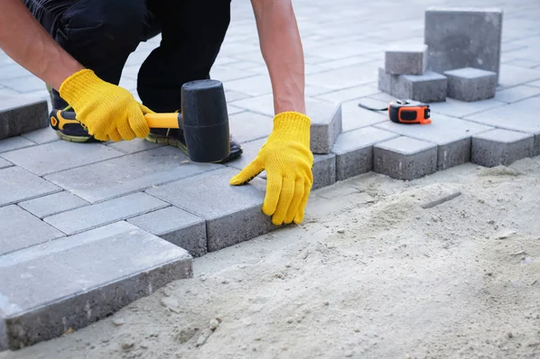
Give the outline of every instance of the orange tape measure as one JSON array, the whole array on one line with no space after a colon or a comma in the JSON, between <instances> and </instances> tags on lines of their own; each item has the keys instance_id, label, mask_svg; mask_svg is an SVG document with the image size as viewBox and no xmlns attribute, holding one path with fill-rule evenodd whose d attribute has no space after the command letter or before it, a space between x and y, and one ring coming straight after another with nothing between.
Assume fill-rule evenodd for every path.
<instances>
[{"instance_id":1,"label":"orange tape measure","mask_svg":"<svg viewBox=\"0 0 540 359\"><path fill-rule=\"evenodd\" d=\"M388 111L389 119L393 122L403 124L420 124L422 125L431 124L430 113L430 109L429 105L421 102L410 100L396 100L391 102L387 108L379 109L368 107L362 104L357 104L361 107L373 111Z\"/></svg>"}]
</instances>

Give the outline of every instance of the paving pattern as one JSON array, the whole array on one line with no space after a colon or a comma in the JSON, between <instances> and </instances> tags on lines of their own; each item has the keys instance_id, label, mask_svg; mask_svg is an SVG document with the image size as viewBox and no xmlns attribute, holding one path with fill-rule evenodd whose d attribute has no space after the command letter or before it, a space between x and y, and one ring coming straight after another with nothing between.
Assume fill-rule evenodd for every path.
<instances>
[{"instance_id":1,"label":"paving pattern","mask_svg":"<svg viewBox=\"0 0 540 359\"><path fill-rule=\"evenodd\" d=\"M259 49L252 9L247 1L233 1L231 27L211 75L225 84L232 133L244 146L245 156L227 165L193 163L178 149L136 140L122 143L76 144L59 141L51 129L43 128L48 94L43 83L0 52L0 255L0 349L15 349L57 336L68 330L83 327L172 280L191 276L191 258L250 239L276 228L260 211L266 186L264 173L248 186L230 187L227 181L254 157L272 129L273 106L270 81ZM372 2L299 0L294 2L305 49L307 109L313 123L311 148L315 154L314 190L372 170L406 181L471 161L486 166L506 165L519 158L540 155L540 3L535 0L451 0L409 1L407 6L397 0ZM496 7L503 8L502 52L498 86L493 99L471 102L452 99L431 104L433 124L425 126L403 126L390 122L384 114L358 108L359 101L368 106L385 107L394 97L378 89L379 69L384 66L384 50L424 44L425 12L430 5ZM159 42L159 37L141 44L128 60L120 84L136 95L137 68Z\"/></svg>"}]
</instances>

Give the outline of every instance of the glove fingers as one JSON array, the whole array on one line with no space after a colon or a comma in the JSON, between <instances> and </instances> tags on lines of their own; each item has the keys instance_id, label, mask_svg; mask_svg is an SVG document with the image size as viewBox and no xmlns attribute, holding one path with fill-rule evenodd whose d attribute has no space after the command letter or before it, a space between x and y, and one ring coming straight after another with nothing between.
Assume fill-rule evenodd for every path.
<instances>
[{"instance_id":1,"label":"glove fingers","mask_svg":"<svg viewBox=\"0 0 540 359\"><path fill-rule=\"evenodd\" d=\"M139 107L135 108L128 113L128 119L129 125L131 129L135 136L139 138L144 138L148 135L150 130L147 122L144 116L143 111L144 111L140 106L144 105L139 105Z\"/></svg>"},{"instance_id":2,"label":"glove fingers","mask_svg":"<svg viewBox=\"0 0 540 359\"><path fill-rule=\"evenodd\" d=\"M290 224L293 220L298 211L300 205L304 197L304 190L305 192L304 181L300 178L295 181L295 190L294 195L287 212L284 221L286 224Z\"/></svg>"},{"instance_id":3,"label":"glove fingers","mask_svg":"<svg viewBox=\"0 0 540 359\"><path fill-rule=\"evenodd\" d=\"M129 124L130 123L126 121L117 127L117 130L123 140L129 141L134 139L135 138L135 134L131 128Z\"/></svg>"},{"instance_id":4,"label":"glove fingers","mask_svg":"<svg viewBox=\"0 0 540 359\"><path fill-rule=\"evenodd\" d=\"M110 139L111 140L117 142L121 141L122 139L122 138L119 133L117 129L113 129L108 135Z\"/></svg>"},{"instance_id":5,"label":"glove fingers","mask_svg":"<svg viewBox=\"0 0 540 359\"><path fill-rule=\"evenodd\" d=\"M273 216L272 221L275 225L280 225L284 222L285 218L295 194L295 180L289 177L287 178L283 178L282 187L281 191L278 195L279 199L276 210Z\"/></svg>"},{"instance_id":6,"label":"glove fingers","mask_svg":"<svg viewBox=\"0 0 540 359\"><path fill-rule=\"evenodd\" d=\"M305 183L304 186L304 195L294 218L294 223L296 224L300 224L303 220L305 212L305 208L307 204L310 194L312 186L312 184L310 183Z\"/></svg>"},{"instance_id":7,"label":"glove fingers","mask_svg":"<svg viewBox=\"0 0 540 359\"><path fill-rule=\"evenodd\" d=\"M231 177L230 184L233 185L241 185L246 183L250 181L265 169L257 158L256 158L239 173L232 178Z\"/></svg>"},{"instance_id":8,"label":"glove fingers","mask_svg":"<svg viewBox=\"0 0 540 359\"><path fill-rule=\"evenodd\" d=\"M142 114L152 113L156 113L144 105L139 103L140 110L144 113Z\"/></svg>"},{"instance_id":9,"label":"glove fingers","mask_svg":"<svg viewBox=\"0 0 540 359\"><path fill-rule=\"evenodd\" d=\"M276 172L268 172L267 175L267 188L266 192L265 199L262 209L264 214L269 216L273 215L276 210L280 196L282 188L282 177L280 174L276 174Z\"/></svg>"}]
</instances>

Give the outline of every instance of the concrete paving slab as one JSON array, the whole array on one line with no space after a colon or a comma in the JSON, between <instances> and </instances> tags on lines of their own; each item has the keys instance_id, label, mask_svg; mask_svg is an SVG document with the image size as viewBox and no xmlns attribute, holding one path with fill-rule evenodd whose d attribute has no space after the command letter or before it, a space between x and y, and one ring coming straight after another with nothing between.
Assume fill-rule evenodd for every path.
<instances>
[{"instance_id":1,"label":"concrete paving slab","mask_svg":"<svg viewBox=\"0 0 540 359\"><path fill-rule=\"evenodd\" d=\"M341 103L352 100L375 94L379 92L376 85L370 84L365 85L357 86L350 88L331 92L321 95L314 97L320 99L331 102Z\"/></svg>"},{"instance_id":2,"label":"concrete paving slab","mask_svg":"<svg viewBox=\"0 0 540 359\"><path fill-rule=\"evenodd\" d=\"M393 75L423 75L426 70L427 60L427 46L422 43L412 43L412 42L405 45L393 46L386 51L385 52L385 73Z\"/></svg>"},{"instance_id":3,"label":"concrete paving slab","mask_svg":"<svg viewBox=\"0 0 540 359\"><path fill-rule=\"evenodd\" d=\"M248 142L262 138L268 137L272 131L273 127L273 117L261 115L254 113L246 112L242 112L229 117L230 132L238 142L242 143Z\"/></svg>"},{"instance_id":4,"label":"concrete paving slab","mask_svg":"<svg viewBox=\"0 0 540 359\"><path fill-rule=\"evenodd\" d=\"M14 165L10 162L4 159L0 158L0 169L12 166Z\"/></svg>"},{"instance_id":5,"label":"concrete paving slab","mask_svg":"<svg viewBox=\"0 0 540 359\"><path fill-rule=\"evenodd\" d=\"M514 87L509 88L498 91L495 94L495 100L497 100L506 103L511 103L519 101L540 95L540 88L538 87L526 85L519 85Z\"/></svg>"},{"instance_id":6,"label":"concrete paving slab","mask_svg":"<svg viewBox=\"0 0 540 359\"><path fill-rule=\"evenodd\" d=\"M447 78L440 74L431 71L427 71L422 75L393 75L387 74L383 68L379 68L378 87L381 90L397 98L404 99L410 99L423 102L430 103L442 102L446 100L447 94Z\"/></svg>"},{"instance_id":7,"label":"concrete paving slab","mask_svg":"<svg viewBox=\"0 0 540 359\"><path fill-rule=\"evenodd\" d=\"M314 190L328 186L333 185L336 181L336 156L333 154L327 154L325 155L314 155L314 162L312 171L313 175L313 179L312 190Z\"/></svg>"},{"instance_id":8,"label":"concrete paving slab","mask_svg":"<svg viewBox=\"0 0 540 359\"><path fill-rule=\"evenodd\" d=\"M520 67L507 64L501 64L501 70L499 80L499 86L507 88L527 83L540 79L540 69L528 69Z\"/></svg>"},{"instance_id":9,"label":"concrete paving slab","mask_svg":"<svg viewBox=\"0 0 540 359\"><path fill-rule=\"evenodd\" d=\"M69 192L64 191L18 203L18 205L39 218L43 218L49 216L62 212L82 207L90 203L74 195Z\"/></svg>"},{"instance_id":10,"label":"concrete paving slab","mask_svg":"<svg viewBox=\"0 0 540 359\"><path fill-rule=\"evenodd\" d=\"M6 87L10 89L14 90L20 93L26 93L41 90L45 87L45 83L41 80L32 74L27 76L10 79L2 80L2 84Z\"/></svg>"},{"instance_id":11,"label":"concrete paving slab","mask_svg":"<svg viewBox=\"0 0 540 359\"><path fill-rule=\"evenodd\" d=\"M46 143L60 140L55 131L51 128L47 126L48 127L29 132L21 135L25 138L29 140L38 144L42 144Z\"/></svg>"},{"instance_id":12,"label":"concrete paving slab","mask_svg":"<svg viewBox=\"0 0 540 359\"><path fill-rule=\"evenodd\" d=\"M4 99L0 102L0 140L3 139L16 136L49 126L48 125L47 119L48 113L48 107L47 102L41 99L33 97L19 95L15 97Z\"/></svg>"},{"instance_id":13,"label":"concrete paving slab","mask_svg":"<svg viewBox=\"0 0 540 359\"><path fill-rule=\"evenodd\" d=\"M127 154L131 154L145 151L153 149L159 147L163 146L162 144L158 144L154 143L141 139L136 138L130 141L111 142L107 142L106 145L116 150Z\"/></svg>"},{"instance_id":14,"label":"concrete paving slab","mask_svg":"<svg viewBox=\"0 0 540 359\"><path fill-rule=\"evenodd\" d=\"M192 259L186 251L125 222L121 222L75 236L64 238L8 254L0 257L0 297L5 299L0 302L0 326L4 327L0 332L0 349L16 349L60 336L70 329L77 330L113 314L126 305L153 292L172 281L192 277ZM18 280L11 280L16 272Z\"/></svg>"},{"instance_id":15,"label":"concrete paving slab","mask_svg":"<svg viewBox=\"0 0 540 359\"><path fill-rule=\"evenodd\" d=\"M80 197L92 203L103 201L165 183L195 175L204 172L219 169L223 165L191 162L187 156L178 148L170 146L165 146L133 154L50 175L45 178Z\"/></svg>"},{"instance_id":16,"label":"concrete paving slab","mask_svg":"<svg viewBox=\"0 0 540 359\"><path fill-rule=\"evenodd\" d=\"M431 103L430 108L432 113L432 117L437 114L441 114L453 117L461 118L481 112L494 108L500 107L505 105L505 103L494 99L484 100L483 101L467 102L457 100L449 98L445 102Z\"/></svg>"},{"instance_id":17,"label":"concrete paving slab","mask_svg":"<svg viewBox=\"0 0 540 359\"><path fill-rule=\"evenodd\" d=\"M448 87L448 97L467 102L486 100L494 97L497 84L497 73L490 71L482 70L470 67L446 71L443 73L447 77Z\"/></svg>"},{"instance_id":18,"label":"concrete paving slab","mask_svg":"<svg viewBox=\"0 0 540 359\"><path fill-rule=\"evenodd\" d=\"M476 135L472 139L472 156L471 160L473 163L488 167L493 167L501 165L508 166L514 162L532 155L534 146L534 136L530 134L500 129L497 129Z\"/></svg>"},{"instance_id":19,"label":"concrete paving slab","mask_svg":"<svg viewBox=\"0 0 540 359\"><path fill-rule=\"evenodd\" d=\"M2 234L0 237L0 258L5 254L62 237L64 234L58 230L40 220L26 211L15 205L5 206L0 208L0 227L2 230ZM5 284L1 282L0 289ZM0 318L1 316L1 305L0 303Z\"/></svg>"},{"instance_id":20,"label":"concrete paving slab","mask_svg":"<svg viewBox=\"0 0 540 359\"><path fill-rule=\"evenodd\" d=\"M384 122L389 121L387 111L371 111L358 106L359 103L368 106L374 106L374 108L383 108L385 107L384 103L367 98L363 98L357 100L346 102L342 104L342 133L352 131L360 128L367 127ZM389 105L386 102L386 107Z\"/></svg>"},{"instance_id":21,"label":"concrete paving slab","mask_svg":"<svg viewBox=\"0 0 540 359\"><path fill-rule=\"evenodd\" d=\"M53 184L41 178L22 168L16 166L12 166L0 170L0 206L11 204L47 195L53 193L62 191L61 189Z\"/></svg>"},{"instance_id":22,"label":"concrete paving slab","mask_svg":"<svg viewBox=\"0 0 540 359\"><path fill-rule=\"evenodd\" d=\"M13 137L5 139L0 140L0 153L6 152L22 148L33 146L35 145L35 143L31 141L20 136L16 136L18 137Z\"/></svg>"},{"instance_id":23,"label":"concrete paving slab","mask_svg":"<svg viewBox=\"0 0 540 359\"><path fill-rule=\"evenodd\" d=\"M346 88L367 84L377 80L377 67L372 62L367 64L358 64L318 73L306 76L306 84L314 85L328 88L332 90L340 90Z\"/></svg>"},{"instance_id":24,"label":"concrete paving slab","mask_svg":"<svg viewBox=\"0 0 540 359\"><path fill-rule=\"evenodd\" d=\"M311 126L310 145L311 151L315 154L329 154L338 136L342 131L342 120L341 105L333 103L329 103L318 100L306 100L306 112L311 120Z\"/></svg>"},{"instance_id":25,"label":"concrete paving slab","mask_svg":"<svg viewBox=\"0 0 540 359\"><path fill-rule=\"evenodd\" d=\"M141 192L138 192L127 196L100 203L82 207L46 217L43 220L66 234L71 235L86 231L102 226L134 217L163 208L168 207L168 203Z\"/></svg>"},{"instance_id":26,"label":"concrete paving slab","mask_svg":"<svg viewBox=\"0 0 540 359\"><path fill-rule=\"evenodd\" d=\"M226 81L222 80L226 89L249 94L253 96L259 96L273 93L272 92L272 88L269 76L265 75L256 75L254 76L236 80L230 80Z\"/></svg>"}]
</instances>

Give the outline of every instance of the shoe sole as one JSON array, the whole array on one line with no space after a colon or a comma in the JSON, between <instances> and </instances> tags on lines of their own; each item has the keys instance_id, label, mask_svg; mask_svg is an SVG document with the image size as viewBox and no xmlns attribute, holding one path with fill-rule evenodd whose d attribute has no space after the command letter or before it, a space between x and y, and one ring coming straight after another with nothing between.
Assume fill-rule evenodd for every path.
<instances>
[{"instance_id":1,"label":"shoe sole","mask_svg":"<svg viewBox=\"0 0 540 359\"><path fill-rule=\"evenodd\" d=\"M97 142L101 142L94 139L93 136L74 136L66 135L62 133L59 131L55 131L58 137L62 140L70 142L78 143Z\"/></svg>"}]
</instances>

